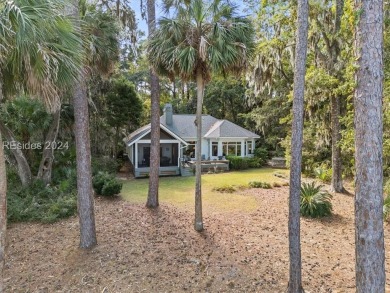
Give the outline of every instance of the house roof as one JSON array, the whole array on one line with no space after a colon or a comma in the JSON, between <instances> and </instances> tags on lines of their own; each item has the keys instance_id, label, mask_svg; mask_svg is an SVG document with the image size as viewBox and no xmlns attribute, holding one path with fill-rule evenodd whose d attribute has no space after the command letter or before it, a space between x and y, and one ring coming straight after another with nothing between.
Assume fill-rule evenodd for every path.
<instances>
[{"instance_id":1,"label":"house roof","mask_svg":"<svg viewBox=\"0 0 390 293\"><path fill-rule=\"evenodd\" d=\"M125 138L123 140L129 147L146 135L151 132L151 125L150 123L138 129L130 134ZM187 141L186 143L180 136L173 132L164 125L160 123L160 128L167 132L170 135L184 144L187 145Z\"/></svg>"},{"instance_id":2,"label":"house roof","mask_svg":"<svg viewBox=\"0 0 390 293\"><path fill-rule=\"evenodd\" d=\"M229 138L260 138L260 136L237 125L227 120L220 120L212 116L208 115L202 115L202 137L209 138L222 138L220 137ZM160 123L165 125L169 129L173 132L184 138L196 138L196 128L194 122L197 115L189 114L172 114L172 124L167 126L166 122L165 114L160 117Z\"/></svg>"}]
</instances>

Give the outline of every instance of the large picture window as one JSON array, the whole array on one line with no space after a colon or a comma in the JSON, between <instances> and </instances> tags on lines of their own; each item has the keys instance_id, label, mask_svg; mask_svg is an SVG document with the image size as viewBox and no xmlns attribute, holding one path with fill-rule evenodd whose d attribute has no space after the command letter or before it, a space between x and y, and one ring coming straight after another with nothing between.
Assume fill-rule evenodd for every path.
<instances>
[{"instance_id":1,"label":"large picture window","mask_svg":"<svg viewBox=\"0 0 390 293\"><path fill-rule=\"evenodd\" d=\"M226 155L233 156L241 156L241 142L224 142L222 143L223 149L223 155L226 156Z\"/></svg>"},{"instance_id":2,"label":"large picture window","mask_svg":"<svg viewBox=\"0 0 390 293\"><path fill-rule=\"evenodd\" d=\"M218 142L212 142L212 156L218 156Z\"/></svg>"}]
</instances>

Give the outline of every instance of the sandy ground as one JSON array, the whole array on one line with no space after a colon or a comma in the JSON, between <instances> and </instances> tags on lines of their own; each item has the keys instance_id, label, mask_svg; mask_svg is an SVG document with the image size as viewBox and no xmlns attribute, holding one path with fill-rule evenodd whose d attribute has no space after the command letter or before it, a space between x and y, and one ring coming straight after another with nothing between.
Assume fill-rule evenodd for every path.
<instances>
[{"instance_id":1,"label":"sandy ground","mask_svg":"<svg viewBox=\"0 0 390 293\"><path fill-rule=\"evenodd\" d=\"M191 210L179 209L163 203L157 211L149 211L142 205L131 204L120 199L111 200L96 198L96 218L99 245L90 251L78 250L78 221L76 217L54 224L14 224L9 226L5 276L7 292L284 292L288 281L287 186L270 190L252 189L245 191L246 196L253 196L261 203L254 213L220 213L204 207L205 232L198 234L192 228L193 214ZM333 199L334 216L320 220L302 219L302 239L303 283L306 292L354 292L354 251L353 196L335 195ZM386 236L386 266L390 269L390 239ZM390 293L390 275L388 274L387 288ZM226 200L235 194L226 194ZM384 230L389 231L390 226L386 225Z\"/></svg>"}]
</instances>

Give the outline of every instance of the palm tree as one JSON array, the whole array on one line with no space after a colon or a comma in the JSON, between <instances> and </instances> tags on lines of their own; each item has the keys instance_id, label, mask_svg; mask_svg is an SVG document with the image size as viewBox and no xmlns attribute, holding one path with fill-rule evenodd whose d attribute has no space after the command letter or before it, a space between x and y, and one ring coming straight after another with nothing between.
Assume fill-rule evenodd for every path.
<instances>
[{"instance_id":1,"label":"palm tree","mask_svg":"<svg viewBox=\"0 0 390 293\"><path fill-rule=\"evenodd\" d=\"M50 110L58 107L58 99L61 88L59 84L68 84L73 80L78 70L78 52L74 50L75 46L80 40L75 32L71 23L62 15L63 7L63 1L46 1L13 0L0 3L0 103L6 95L12 95L17 89L22 89L38 97L42 97ZM2 276L4 264L4 253L7 215L6 210L7 205L6 198L7 188L4 149L0 146L0 271L0 292L3 292L3 281ZM0 131L0 142L2 141Z\"/></svg>"},{"instance_id":2,"label":"palm tree","mask_svg":"<svg viewBox=\"0 0 390 293\"><path fill-rule=\"evenodd\" d=\"M211 73L220 73L225 74L230 72L237 73L244 69L250 52L253 46L253 39L254 31L250 21L246 18L235 15L235 7L225 1L215 0L210 1L194 0L175 3L175 14L173 18L163 18L159 20L159 27L153 34L148 43L148 54L150 63L157 72L171 77L178 76L184 81L195 80L197 85L197 109L194 123L197 128L196 161L195 219L195 231L203 231L201 191L201 150L202 128L202 106L205 87L210 78Z\"/></svg>"},{"instance_id":3,"label":"palm tree","mask_svg":"<svg viewBox=\"0 0 390 293\"><path fill-rule=\"evenodd\" d=\"M95 10L91 7L87 7L84 1L74 0L72 4L72 14L76 22L76 25L81 32L84 41L83 48L79 47L79 49L84 51L84 70L78 75L77 82L74 87L73 96L74 115L75 119L74 128L76 144L77 174L78 206L80 229L80 248L91 248L97 244L95 223L94 206L94 201L92 185L91 156L89 126L89 115L87 91L88 72L93 71L97 71L101 73L110 73L113 69L113 61L117 60L118 47L117 36L117 26L115 21L110 15Z\"/></svg>"},{"instance_id":4,"label":"palm tree","mask_svg":"<svg viewBox=\"0 0 390 293\"><path fill-rule=\"evenodd\" d=\"M368 0L356 0L355 3L359 18L356 29L356 57L358 68L356 72L356 86L354 98L355 112L355 166L356 172L355 183L355 214L356 272L356 292L360 293L367 292L385 292L385 262L384 235L382 214L383 200L383 165L382 161L383 133L382 108L383 82L383 0L372 1Z\"/></svg>"},{"instance_id":5,"label":"palm tree","mask_svg":"<svg viewBox=\"0 0 390 293\"><path fill-rule=\"evenodd\" d=\"M305 87L306 60L307 54L308 20L308 0L299 0L297 14L297 29L296 40L293 97L293 111L291 149L290 176L289 207L289 220L288 224L289 234L289 243L290 271L288 289L288 293L297 293L304 292L302 287L301 268L300 230L300 199L301 177L302 148L303 134L304 91Z\"/></svg>"},{"instance_id":6,"label":"palm tree","mask_svg":"<svg viewBox=\"0 0 390 293\"><path fill-rule=\"evenodd\" d=\"M160 152L160 110L159 81L158 77L151 67L150 72L151 101L151 138L150 161L150 167L149 188L147 201L146 206L150 208L154 208L158 207L159 203L158 199L159 185ZM148 28L150 37L153 34L156 28L155 7L155 0L147 0Z\"/></svg>"}]
</instances>

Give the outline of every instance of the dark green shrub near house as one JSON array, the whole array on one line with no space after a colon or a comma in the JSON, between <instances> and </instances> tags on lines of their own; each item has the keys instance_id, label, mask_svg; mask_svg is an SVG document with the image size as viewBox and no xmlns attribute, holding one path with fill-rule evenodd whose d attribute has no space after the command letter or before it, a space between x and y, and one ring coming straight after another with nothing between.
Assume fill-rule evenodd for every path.
<instances>
[{"instance_id":1,"label":"dark green shrub near house","mask_svg":"<svg viewBox=\"0 0 390 293\"><path fill-rule=\"evenodd\" d=\"M267 161L269 158L269 153L267 149L263 148L256 148L254 151L254 158L256 158L261 166L265 165Z\"/></svg>"},{"instance_id":2,"label":"dark green shrub near house","mask_svg":"<svg viewBox=\"0 0 390 293\"><path fill-rule=\"evenodd\" d=\"M229 169L232 170L241 170L248 169L249 167L249 159L244 157L234 156L228 156L227 158L229 161Z\"/></svg>"},{"instance_id":3,"label":"dark green shrub near house","mask_svg":"<svg viewBox=\"0 0 390 293\"><path fill-rule=\"evenodd\" d=\"M93 187L95 191L98 195L108 196L112 196L120 193L120 192L122 188L122 183L117 180L115 176L110 174L106 172L99 172L98 174L93 177Z\"/></svg>"}]
</instances>

